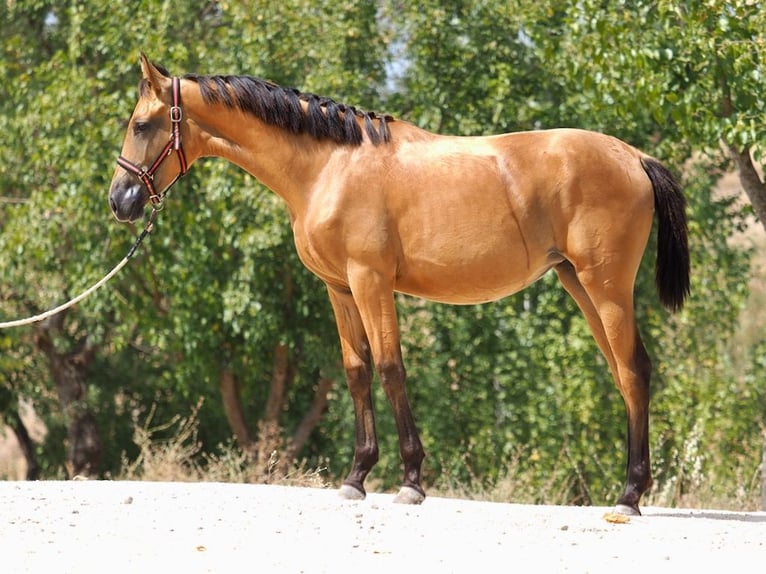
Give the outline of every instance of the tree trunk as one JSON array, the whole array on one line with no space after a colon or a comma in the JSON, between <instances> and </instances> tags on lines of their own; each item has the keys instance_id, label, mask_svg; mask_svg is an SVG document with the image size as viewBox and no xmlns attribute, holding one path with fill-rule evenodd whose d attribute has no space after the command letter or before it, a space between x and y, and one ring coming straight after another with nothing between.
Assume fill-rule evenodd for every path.
<instances>
[{"instance_id":1,"label":"tree trunk","mask_svg":"<svg viewBox=\"0 0 766 574\"><path fill-rule=\"evenodd\" d=\"M295 375L295 369L290 360L288 346L279 343L274 349L271 383L262 419L258 422L255 440L247 423L238 382L233 372L227 368L223 368L220 375L220 388L225 413L231 429L240 446L251 458L259 470L258 480L267 481L276 468L279 472L288 472L297 453L303 448L327 409L328 395L334 384L333 380L321 376L316 387L313 401L286 446L280 421L280 415L284 409L286 393ZM274 453L282 453L282 457L275 457Z\"/></svg>"},{"instance_id":2,"label":"tree trunk","mask_svg":"<svg viewBox=\"0 0 766 574\"><path fill-rule=\"evenodd\" d=\"M728 148L731 156L737 168L740 181L748 197L756 215L762 226L766 229L766 185L761 179L753 163L749 148L740 151L733 144L728 144Z\"/></svg>"},{"instance_id":3,"label":"tree trunk","mask_svg":"<svg viewBox=\"0 0 766 574\"><path fill-rule=\"evenodd\" d=\"M18 412L14 411L11 415L11 419L10 423L26 462L26 480L38 480L40 471L34 451L34 444Z\"/></svg>"},{"instance_id":4,"label":"tree trunk","mask_svg":"<svg viewBox=\"0 0 766 574\"><path fill-rule=\"evenodd\" d=\"M87 376L87 370L95 355L96 349L85 340L79 346L77 350L61 354L55 347L52 336L52 331L60 331L65 313L62 313L39 325L35 342L48 358L50 370L57 392L60 405L68 425L68 470L70 477L80 476L85 477L97 476L103 452L101 439L96 420L84 399Z\"/></svg>"},{"instance_id":5,"label":"tree trunk","mask_svg":"<svg viewBox=\"0 0 766 574\"><path fill-rule=\"evenodd\" d=\"M229 425L240 447L244 452L249 452L254 448L252 436L248 427L242 405L239 384L231 370L225 368L221 371L220 380L220 389L222 397L224 409Z\"/></svg>"},{"instance_id":6,"label":"tree trunk","mask_svg":"<svg viewBox=\"0 0 766 574\"><path fill-rule=\"evenodd\" d=\"M321 376L315 390L314 399L311 406L290 439L286 455L288 464L292 464L297 454L305 445L314 429L316 428L327 409L328 401L328 395L334 384L333 380Z\"/></svg>"},{"instance_id":7,"label":"tree trunk","mask_svg":"<svg viewBox=\"0 0 766 574\"><path fill-rule=\"evenodd\" d=\"M289 354L287 345L280 343L275 346L273 360L272 376L270 389L265 408L263 420L266 424L278 424L281 413L284 407L284 398L288 387L292 380L293 373L290 365Z\"/></svg>"},{"instance_id":8,"label":"tree trunk","mask_svg":"<svg viewBox=\"0 0 766 574\"><path fill-rule=\"evenodd\" d=\"M280 415L283 409L287 389L291 383L294 375L294 371L290 364L289 350L286 344L278 343L274 349L271 384L265 407L264 415L258 425L258 432L256 448L256 463L266 479L276 470L282 473L287 473L289 469L286 457L275 456L284 451L284 442L280 420Z\"/></svg>"},{"instance_id":9,"label":"tree trunk","mask_svg":"<svg viewBox=\"0 0 766 574\"><path fill-rule=\"evenodd\" d=\"M98 476L103 452L103 448L97 422L92 412L83 401L79 401L69 410L73 413L68 432L69 446L69 468L70 476L86 478Z\"/></svg>"}]
</instances>

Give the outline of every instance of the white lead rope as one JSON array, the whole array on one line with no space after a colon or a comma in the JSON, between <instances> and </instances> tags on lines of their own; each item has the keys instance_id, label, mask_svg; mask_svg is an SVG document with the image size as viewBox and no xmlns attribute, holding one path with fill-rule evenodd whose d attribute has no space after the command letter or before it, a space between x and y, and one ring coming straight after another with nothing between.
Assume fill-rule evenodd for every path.
<instances>
[{"instance_id":1,"label":"white lead rope","mask_svg":"<svg viewBox=\"0 0 766 574\"><path fill-rule=\"evenodd\" d=\"M126 265L130 257L126 256L105 276L99 281L81 294L67 302L45 312L27 318L4 322L0 322L0 329L16 327L31 324L42 321L58 313L75 305L101 287Z\"/></svg>"},{"instance_id":2,"label":"white lead rope","mask_svg":"<svg viewBox=\"0 0 766 574\"><path fill-rule=\"evenodd\" d=\"M152 230L158 209L153 209L148 222L127 254L111 271L95 284L74 298L54 308L34 316L16 320L0 322L0 330L15 327L27 325L42 321L58 313L75 305L87 297L106 283L124 267L136 251L143 240Z\"/></svg>"}]
</instances>

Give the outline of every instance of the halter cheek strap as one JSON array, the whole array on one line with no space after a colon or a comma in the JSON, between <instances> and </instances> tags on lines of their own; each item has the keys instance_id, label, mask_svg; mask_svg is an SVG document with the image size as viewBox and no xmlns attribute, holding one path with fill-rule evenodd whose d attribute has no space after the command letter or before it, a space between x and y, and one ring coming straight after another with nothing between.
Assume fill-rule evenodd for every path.
<instances>
[{"instance_id":1,"label":"halter cheek strap","mask_svg":"<svg viewBox=\"0 0 766 574\"><path fill-rule=\"evenodd\" d=\"M172 77L172 105L170 109L171 133L169 141L148 169L144 168L122 156L117 157L117 164L127 171L137 176L149 192L149 198L155 211L161 209L165 195L175 182L188 171L188 165L182 145L180 124L183 116L181 107L180 78ZM161 193L157 192L153 182L154 175L168 156L174 151L177 155L180 167L180 172L165 188Z\"/></svg>"}]
</instances>

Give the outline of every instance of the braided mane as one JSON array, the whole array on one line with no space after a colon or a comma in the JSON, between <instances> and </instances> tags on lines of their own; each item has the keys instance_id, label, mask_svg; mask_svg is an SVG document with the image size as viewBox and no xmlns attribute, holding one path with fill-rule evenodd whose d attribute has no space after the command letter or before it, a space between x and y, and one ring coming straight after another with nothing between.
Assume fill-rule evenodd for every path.
<instances>
[{"instance_id":1,"label":"braided mane","mask_svg":"<svg viewBox=\"0 0 766 574\"><path fill-rule=\"evenodd\" d=\"M204 101L209 104L222 104L229 108L237 108L254 116L267 123L287 130L295 134L306 133L319 140L330 140L337 143L357 146L363 142L363 134L357 118L362 119L367 136L374 145L390 142L389 122L394 120L391 116L362 111L351 106L309 93L303 93L296 89L283 87L271 82L249 76L203 76L188 74L183 77L197 83ZM301 101L309 104L304 112Z\"/></svg>"}]
</instances>

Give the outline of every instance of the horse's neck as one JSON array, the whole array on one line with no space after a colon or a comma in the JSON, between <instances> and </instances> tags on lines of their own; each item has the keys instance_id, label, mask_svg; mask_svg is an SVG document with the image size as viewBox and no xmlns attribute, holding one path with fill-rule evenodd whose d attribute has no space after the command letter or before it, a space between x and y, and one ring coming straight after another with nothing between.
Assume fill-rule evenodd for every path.
<instances>
[{"instance_id":1,"label":"horse's neck","mask_svg":"<svg viewBox=\"0 0 766 574\"><path fill-rule=\"evenodd\" d=\"M304 135L295 135L277 127L268 125L251 115L219 106L198 111L193 117L200 129L199 138L200 151L198 155L220 157L226 159L242 168L284 199L292 212L299 212L305 202L305 197L329 156L328 146L319 143Z\"/></svg>"}]
</instances>

